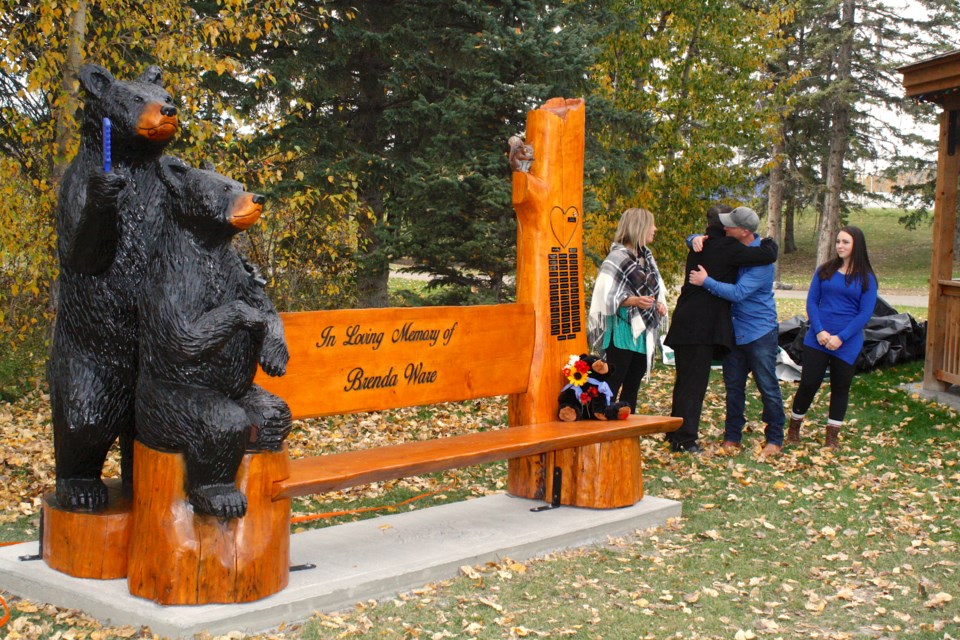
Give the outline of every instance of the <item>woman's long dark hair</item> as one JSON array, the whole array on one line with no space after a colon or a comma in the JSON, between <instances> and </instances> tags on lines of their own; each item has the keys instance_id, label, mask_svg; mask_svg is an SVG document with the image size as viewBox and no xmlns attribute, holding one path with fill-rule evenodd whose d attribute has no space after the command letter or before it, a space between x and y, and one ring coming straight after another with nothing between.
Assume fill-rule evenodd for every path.
<instances>
[{"instance_id":1,"label":"woman's long dark hair","mask_svg":"<svg viewBox=\"0 0 960 640\"><path fill-rule=\"evenodd\" d=\"M863 232L858 226L845 226L838 232L844 232L851 236L853 244L850 260L850 269L845 275L845 281L848 287L859 278L861 283L862 291L866 291L869 285L869 275L876 277L870 262ZM819 266L817 272L821 280L826 280L832 277L843 265L843 260L838 256Z\"/></svg>"}]
</instances>

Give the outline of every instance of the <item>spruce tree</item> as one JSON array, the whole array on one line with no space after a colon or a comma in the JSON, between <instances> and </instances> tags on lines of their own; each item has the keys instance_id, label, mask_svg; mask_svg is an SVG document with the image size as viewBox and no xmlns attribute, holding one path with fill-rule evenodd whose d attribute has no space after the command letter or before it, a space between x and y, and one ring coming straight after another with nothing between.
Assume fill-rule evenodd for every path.
<instances>
[{"instance_id":1,"label":"spruce tree","mask_svg":"<svg viewBox=\"0 0 960 640\"><path fill-rule=\"evenodd\" d=\"M507 139L523 130L527 111L553 96L575 97L585 95L590 46L582 36L586 4L551 4L534 0L492 1L404 0L400 1L302 2L298 28L285 32L275 46L258 50L257 72L275 77L267 102L260 91L249 100L250 107L276 110L278 127L262 133L261 144L276 144L299 155L302 180L317 185L351 183L355 186L356 272L357 305L386 306L390 262L404 256L413 262L409 269L430 275L433 284L451 285L449 302L478 299L498 300L508 296L506 275L514 268L516 227L510 200L510 171L507 164Z\"/></svg>"},{"instance_id":2,"label":"spruce tree","mask_svg":"<svg viewBox=\"0 0 960 640\"><path fill-rule=\"evenodd\" d=\"M914 117L925 117L924 110L905 101L897 67L953 47L960 8L955 0L912 0L906 3L887 0L802 0L797 3L796 20L788 28L792 37L782 53L781 64L805 75L791 94L788 114L784 119L784 239L792 238L793 232L790 212L812 208L818 213L818 264L832 255L836 231L864 189L856 177L858 168L885 163L890 176L916 171L935 161L935 154L926 153L926 161L916 154L918 140L909 121ZM898 123L890 114L907 116ZM846 46L850 55L847 67Z\"/></svg>"}]
</instances>

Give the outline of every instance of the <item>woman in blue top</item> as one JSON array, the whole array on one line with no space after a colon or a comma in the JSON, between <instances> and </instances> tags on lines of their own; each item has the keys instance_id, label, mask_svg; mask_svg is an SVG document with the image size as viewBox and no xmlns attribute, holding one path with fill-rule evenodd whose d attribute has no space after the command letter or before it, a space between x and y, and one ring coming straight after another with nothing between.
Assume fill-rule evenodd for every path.
<instances>
[{"instance_id":1,"label":"woman in blue top","mask_svg":"<svg viewBox=\"0 0 960 640\"><path fill-rule=\"evenodd\" d=\"M636 411L639 388L643 379L650 369L656 346L658 325L666 313L665 288L655 260L648 246L655 238L656 228L653 215L644 208L628 208L622 215L610 252L600 267L594 289L588 317L588 335L592 350L605 357L611 368L607 380L613 394L613 400L628 403L632 413Z\"/></svg>"},{"instance_id":2,"label":"woman in blue top","mask_svg":"<svg viewBox=\"0 0 960 640\"><path fill-rule=\"evenodd\" d=\"M806 305L809 327L804 339L801 380L793 402L786 442L797 444L803 419L821 385L828 366L830 371L830 400L825 442L826 447L836 449L839 445L838 438L849 400L849 391L855 371L855 363L863 345L863 328L872 315L876 304L878 284L870 263L863 231L856 226L847 226L839 231L836 242L837 257L818 267L810 285Z\"/></svg>"}]
</instances>

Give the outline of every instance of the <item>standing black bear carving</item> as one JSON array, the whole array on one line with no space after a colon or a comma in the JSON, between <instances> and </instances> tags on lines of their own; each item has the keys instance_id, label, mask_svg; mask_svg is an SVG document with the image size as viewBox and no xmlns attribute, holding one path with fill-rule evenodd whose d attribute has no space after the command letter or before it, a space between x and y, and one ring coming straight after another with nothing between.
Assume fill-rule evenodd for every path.
<instances>
[{"instance_id":1,"label":"standing black bear carving","mask_svg":"<svg viewBox=\"0 0 960 640\"><path fill-rule=\"evenodd\" d=\"M246 498L235 486L236 472L246 449L279 450L292 424L286 402L252 383L258 362L269 375L283 375L289 357L279 316L263 291L263 281L253 267L244 261L231 244L233 236L253 224L261 213L264 197L246 192L240 184L214 172L191 168L172 158L161 159L161 176L170 189L170 204L140 293L141 361L137 393L137 438L150 447L182 452L186 461L188 498L196 512L223 518L242 517L246 510Z\"/></svg>"},{"instance_id":2,"label":"standing black bear carving","mask_svg":"<svg viewBox=\"0 0 960 640\"><path fill-rule=\"evenodd\" d=\"M134 395L138 356L138 343L136 299L147 251L152 244L164 192L158 176L158 158L178 130L177 112L170 95L162 88L160 68L151 67L136 81L117 81L105 68L85 64L79 75L85 97L79 151L65 174L60 191L57 216L57 249L60 262L59 303L48 373L54 433L57 501L62 508L96 510L107 505L107 493L100 474L109 448L120 437L123 484L128 489L132 478L132 442L134 427ZM112 131L112 171L103 172L103 118L109 118Z\"/></svg>"}]
</instances>

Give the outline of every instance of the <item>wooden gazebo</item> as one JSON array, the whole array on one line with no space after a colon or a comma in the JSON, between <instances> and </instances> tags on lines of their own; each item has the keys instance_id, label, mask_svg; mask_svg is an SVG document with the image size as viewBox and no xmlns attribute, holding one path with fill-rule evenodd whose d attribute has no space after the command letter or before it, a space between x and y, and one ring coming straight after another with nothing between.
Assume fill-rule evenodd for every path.
<instances>
[{"instance_id":1,"label":"wooden gazebo","mask_svg":"<svg viewBox=\"0 0 960 640\"><path fill-rule=\"evenodd\" d=\"M954 279L953 270L958 198L958 172L960 168L960 50L900 67L907 96L918 101L935 103L941 107L934 215L932 256L928 311L928 326L923 391L935 394L954 385L960 385L960 280Z\"/></svg>"}]
</instances>

